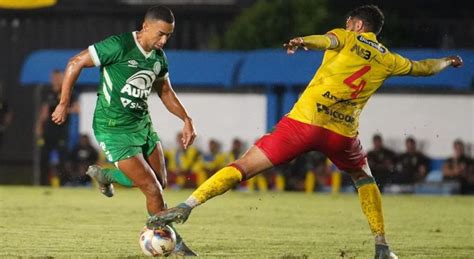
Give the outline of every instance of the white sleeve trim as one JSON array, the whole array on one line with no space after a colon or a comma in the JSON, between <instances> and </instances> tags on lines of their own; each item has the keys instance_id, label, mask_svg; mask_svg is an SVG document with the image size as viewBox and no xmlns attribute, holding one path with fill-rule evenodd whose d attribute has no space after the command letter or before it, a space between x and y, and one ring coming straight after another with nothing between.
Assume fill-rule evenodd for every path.
<instances>
[{"instance_id":1,"label":"white sleeve trim","mask_svg":"<svg viewBox=\"0 0 474 259\"><path fill-rule=\"evenodd\" d=\"M101 66L101 63L96 50L94 46L95 45L90 45L88 48L88 50L92 58L94 65L98 67Z\"/></svg>"}]
</instances>

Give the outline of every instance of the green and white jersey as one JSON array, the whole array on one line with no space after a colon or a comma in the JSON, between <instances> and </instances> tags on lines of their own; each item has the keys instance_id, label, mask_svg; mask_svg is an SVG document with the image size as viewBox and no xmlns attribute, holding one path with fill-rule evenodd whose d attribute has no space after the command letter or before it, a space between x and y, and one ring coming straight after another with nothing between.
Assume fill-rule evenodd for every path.
<instances>
[{"instance_id":1,"label":"green and white jersey","mask_svg":"<svg viewBox=\"0 0 474 259\"><path fill-rule=\"evenodd\" d=\"M114 132L118 132L125 133L138 131L151 121L148 110L147 99L151 92L154 80L162 80L168 77L168 66L166 57L163 50L153 50L150 52L146 52L137 41L136 32L129 32L119 35L114 35L104 40L89 46L88 50L92 58L95 65L100 67L100 81L93 125L94 131L103 133Z\"/></svg>"}]
</instances>

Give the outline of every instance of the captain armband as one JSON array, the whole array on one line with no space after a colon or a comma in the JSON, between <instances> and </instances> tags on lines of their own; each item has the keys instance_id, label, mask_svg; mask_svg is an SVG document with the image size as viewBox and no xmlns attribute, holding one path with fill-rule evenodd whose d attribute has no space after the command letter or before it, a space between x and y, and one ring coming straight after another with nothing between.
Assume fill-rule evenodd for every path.
<instances>
[{"instance_id":1,"label":"captain armband","mask_svg":"<svg viewBox=\"0 0 474 259\"><path fill-rule=\"evenodd\" d=\"M324 35L313 35L302 37L305 46L311 49L333 49L338 47L339 43L336 36L332 34L328 34Z\"/></svg>"}]
</instances>

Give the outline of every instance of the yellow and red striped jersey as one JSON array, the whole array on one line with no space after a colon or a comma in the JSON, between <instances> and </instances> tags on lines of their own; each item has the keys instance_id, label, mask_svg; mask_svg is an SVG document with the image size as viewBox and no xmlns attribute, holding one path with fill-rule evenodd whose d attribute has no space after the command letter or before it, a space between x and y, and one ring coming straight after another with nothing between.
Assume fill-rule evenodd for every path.
<instances>
[{"instance_id":1,"label":"yellow and red striped jersey","mask_svg":"<svg viewBox=\"0 0 474 259\"><path fill-rule=\"evenodd\" d=\"M350 137L356 136L359 124L359 116L368 100L389 76L409 74L412 67L411 60L391 52L384 46L378 42L374 33L358 33L342 29L334 29L327 33L336 36L339 43L337 48L326 50L320 67L295 105L288 115L291 118L306 123L323 127L342 135Z\"/></svg>"}]
</instances>

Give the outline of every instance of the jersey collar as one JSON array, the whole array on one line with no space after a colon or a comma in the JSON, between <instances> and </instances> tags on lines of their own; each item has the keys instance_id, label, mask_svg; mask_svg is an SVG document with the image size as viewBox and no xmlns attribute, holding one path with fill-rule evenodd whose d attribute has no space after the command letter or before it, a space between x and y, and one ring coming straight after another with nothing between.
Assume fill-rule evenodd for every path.
<instances>
[{"instance_id":1,"label":"jersey collar","mask_svg":"<svg viewBox=\"0 0 474 259\"><path fill-rule=\"evenodd\" d=\"M376 37L375 33L371 32L363 32L365 33L361 33L364 37L368 39L377 41L377 37Z\"/></svg>"},{"instance_id":2,"label":"jersey collar","mask_svg":"<svg viewBox=\"0 0 474 259\"><path fill-rule=\"evenodd\" d=\"M144 56L146 58L148 58L153 54L154 50L150 51L151 52L146 52L140 44L137 39L136 33L138 32L136 31L134 31L132 32L133 38L137 47Z\"/></svg>"}]
</instances>

